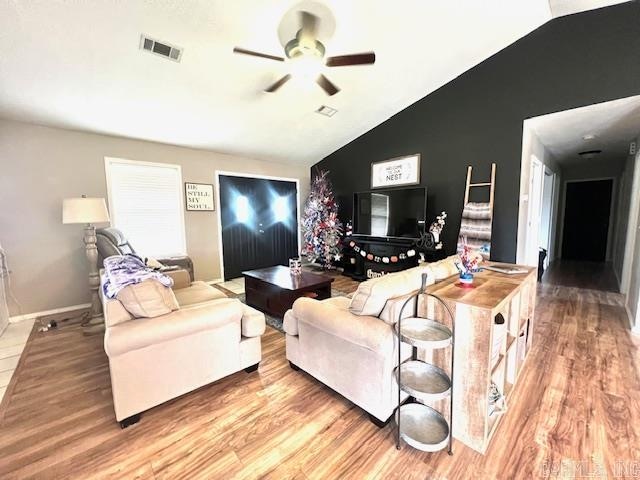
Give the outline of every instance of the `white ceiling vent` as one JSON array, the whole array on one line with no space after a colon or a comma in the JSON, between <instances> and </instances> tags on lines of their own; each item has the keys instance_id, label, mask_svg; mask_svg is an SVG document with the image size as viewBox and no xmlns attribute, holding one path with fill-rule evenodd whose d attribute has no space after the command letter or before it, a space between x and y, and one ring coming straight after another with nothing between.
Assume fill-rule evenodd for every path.
<instances>
[{"instance_id":1,"label":"white ceiling vent","mask_svg":"<svg viewBox=\"0 0 640 480\"><path fill-rule=\"evenodd\" d=\"M316 113L330 117L332 117L337 111L337 110L331 107L324 105L323 105L317 109Z\"/></svg>"},{"instance_id":2,"label":"white ceiling vent","mask_svg":"<svg viewBox=\"0 0 640 480\"><path fill-rule=\"evenodd\" d=\"M160 42L143 34L140 41L140 49L147 51L172 60L179 63L182 55L183 49L179 47L170 45L165 42Z\"/></svg>"}]
</instances>

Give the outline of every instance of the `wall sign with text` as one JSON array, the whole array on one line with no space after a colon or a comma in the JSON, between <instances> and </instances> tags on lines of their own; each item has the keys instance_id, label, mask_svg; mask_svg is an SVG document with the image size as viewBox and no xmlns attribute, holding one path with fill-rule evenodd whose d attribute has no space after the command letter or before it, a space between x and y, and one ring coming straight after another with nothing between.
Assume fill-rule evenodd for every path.
<instances>
[{"instance_id":1,"label":"wall sign with text","mask_svg":"<svg viewBox=\"0 0 640 480\"><path fill-rule=\"evenodd\" d=\"M213 185L209 184L190 183L186 182L185 184L185 188L186 210L191 211L215 211L213 192Z\"/></svg>"},{"instance_id":2,"label":"wall sign with text","mask_svg":"<svg viewBox=\"0 0 640 480\"><path fill-rule=\"evenodd\" d=\"M415 185L420 183L420 154L405 156L379 162L372 163L371 168L371 188L388 187L392 186Z\"/></svg>"}]
</instances>

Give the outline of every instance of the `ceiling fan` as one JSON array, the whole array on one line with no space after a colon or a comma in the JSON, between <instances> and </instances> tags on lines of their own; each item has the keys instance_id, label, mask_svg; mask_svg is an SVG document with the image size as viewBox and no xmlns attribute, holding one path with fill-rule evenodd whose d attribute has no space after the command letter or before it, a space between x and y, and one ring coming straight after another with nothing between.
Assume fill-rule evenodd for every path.
<instances>
[{"instance_id":1,"label":"ceiling fan","mask_svg":"<svg viewBox=\"0 0 640 480\"><path fill-rule=\"evenodd\" d=\"M309 12L300 11L301 27L294 38L287 43L284 48L285 55L288 60L292 62L292 69L298 74L309 77L313 77L318 85L330 96L337 93L341 90L321 72L322 65L329 67L336 67L371 64L375 63L375 53L371 52L325 57L325 46L316 38L317 34L319 18ZM285 58L278 56L257 52L238 47L234 47L234 53L249 55L276 61L284 62ZM292 74L287 74L266 89L265 92L272 93L276 91L292 78Z\"/></svg>"}]
</instances>

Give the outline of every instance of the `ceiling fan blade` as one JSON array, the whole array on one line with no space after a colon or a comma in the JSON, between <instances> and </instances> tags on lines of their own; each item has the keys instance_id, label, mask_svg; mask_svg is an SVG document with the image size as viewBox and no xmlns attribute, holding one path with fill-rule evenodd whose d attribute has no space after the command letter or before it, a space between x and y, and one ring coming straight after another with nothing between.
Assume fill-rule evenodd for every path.
<instances>
[{"instance_id":1,"label":"ceiling fan blade","mask_svg":"<svg viewBox=\"0 0 640 480\"><path fill-rule=\"evenodd\" d=\"M338 56L328 57L326 61L326 66L331 67L358 65L371 64L375 63L376 56L374 52L363 53L346 55Z\"/></svg>"},{"instance_id":2,"label":"ceiling fan blade","mask_svg":"<svg viewBox=\"0 0 640 480\"><path fill-rule=\"evenodd\" d=\"M254 56L267 59L283 62L285 58L272 55L266 54L245 49L237 47L236 46L233 50L234 53L243 54L251 56Z\"/></svg>"},{"instance_id":3,"label":"ceiling fan blade","mask_svg":"<svg viewBox=\"0 0 640 480\"><path fill-rule=\"evenodd\" d=\"M321 88L327 93L327 95L331 96L339 92L341 90L337 86L330 81L327 77L322 74L320 74L316 81Z\"/></svg>"},{"instance_id":4,"label":"ceiling fan blade","mask_svg":"<svg viewBox=\"0 0 640 480\"><path fill-rule=\"evenodd\" d=\"M265 92L270 93L272 93L276 91L283 85L288 81L290 80L291 76L289 73L281 78L276 82L266 89L265 88Z\"/></svg>"}]
</instances>

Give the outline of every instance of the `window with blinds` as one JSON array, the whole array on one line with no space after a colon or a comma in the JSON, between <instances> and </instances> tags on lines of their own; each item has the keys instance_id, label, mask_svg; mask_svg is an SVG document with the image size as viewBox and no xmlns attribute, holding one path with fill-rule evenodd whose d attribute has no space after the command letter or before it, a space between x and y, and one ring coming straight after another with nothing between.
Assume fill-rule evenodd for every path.
<instances>
[{"instance_id":1,"label":"window with blinds","mask_svg":"<svg viewBox=\"0 0 640 480\"><path fill-rule=\"evenodd\" d=\"M108 196L112 226L121 230L139 255L144 256L156 257L186 254L182 190L181 166L175 165L140 162L109 158L105 158L105 164L108 188Z\"/></svg>"},{"instance_id":2,"label":"window with blinds","mask_svg":"<svg viewBox=\"0 0 640 480\"><path fill-rule=\"evenodd\" d=\"M371 193L371 235L376 236L388 236L389 205L389 196L387 195Z\"/></svg>"}]
</instances>

